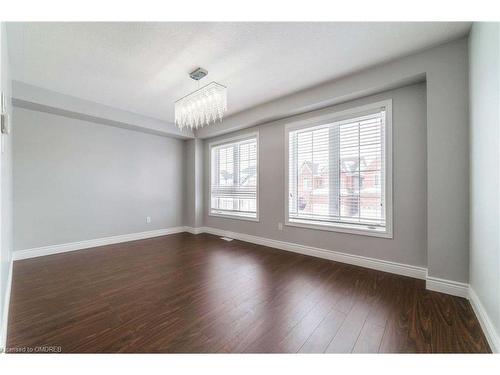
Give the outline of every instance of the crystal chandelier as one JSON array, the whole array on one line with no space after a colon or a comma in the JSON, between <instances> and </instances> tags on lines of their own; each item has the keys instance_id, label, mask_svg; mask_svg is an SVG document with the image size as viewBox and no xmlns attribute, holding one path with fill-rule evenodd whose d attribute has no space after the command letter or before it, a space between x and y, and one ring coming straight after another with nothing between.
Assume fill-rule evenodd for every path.
<instances>
[{"instance_id":1,"label":"crystal chandelier","mask_svg":"<svg viewBox=\"0 0 500 375\"><path fill-rule=\"evenodd\" d=\"M220 121L221 123L224 114L227 110L227 88L215 82L211 82L195 91L180 99L175 102L175 122L179 129L188 128L192 130L200 128L213 122ZM205 69L199 68L190 73L190 77L198 81L209 73Z\"/></svg>"}]
</instances>

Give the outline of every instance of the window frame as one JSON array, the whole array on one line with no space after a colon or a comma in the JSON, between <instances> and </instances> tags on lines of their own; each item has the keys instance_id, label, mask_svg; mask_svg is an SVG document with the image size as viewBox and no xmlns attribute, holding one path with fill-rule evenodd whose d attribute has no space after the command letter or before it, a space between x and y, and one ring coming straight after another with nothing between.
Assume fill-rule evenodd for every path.
<instances>
[{"instance_id":1,"label":"window frame","mask_svg":"<svg viewBox=\"0 0 500 375\"><path fill-rule=\"evenodd\" d=\"M247 133L232 137L223 139L209 143L209 183L208 194L209 198L208 209L208 216L249 221L256 222L260 222L259 193L260 188L259 159L259 131L254 131L256 132ZM235 214L230 214L212 213L212 198L211 194L212 184L212 148L228 144L240 142L252 138L256 138L256 211L256 217L251 217Z\"/></svg>"},{"instance_id":2,"label":"window frame","mask_svg":"<svg viewBox=\"0 0 500 375\"><path fill-rule=\"evenodd\" d=\"M289 122L285 125L284 138L284 184L285 192L284 199L285 215L284 222L286 226L305 228L309 229L361 235L391 239L393 238L393 155L392 132L392 99L384 100L350 108L349 109L321 114L305 119L301 119ZM385 184L385 211L386 225L384 230L369 228L369 225L334 222L328 224L301 222L300 219L291 219L289 215L289 166L289 133L293 131L340 121L370 113L380 107L384 107L386 111L385 126L385 172L386 179Z\"/></svg>"}]
</instances>

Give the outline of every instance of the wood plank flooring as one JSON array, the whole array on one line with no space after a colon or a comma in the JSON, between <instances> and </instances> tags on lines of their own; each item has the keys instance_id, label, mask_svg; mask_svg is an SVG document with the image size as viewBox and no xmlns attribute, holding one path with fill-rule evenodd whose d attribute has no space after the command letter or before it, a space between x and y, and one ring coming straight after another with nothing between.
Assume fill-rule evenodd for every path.
<instances>
[{"instance_id":1,"label":"wood plank flooring","mask_svg":"<svg viewBox=\"0 0 500 375\"><path fill-rule=\"evenodd\" d=\"M482 353L491 351L469 303L465 299L425 290L424 281L296 254L239 241L226 242L213 235L180 233L172 235L14 262L7 351L14 352L27 348L59 347L62 352L91 352L240 353L323 353Z\"/></svg>"}]
</instances>

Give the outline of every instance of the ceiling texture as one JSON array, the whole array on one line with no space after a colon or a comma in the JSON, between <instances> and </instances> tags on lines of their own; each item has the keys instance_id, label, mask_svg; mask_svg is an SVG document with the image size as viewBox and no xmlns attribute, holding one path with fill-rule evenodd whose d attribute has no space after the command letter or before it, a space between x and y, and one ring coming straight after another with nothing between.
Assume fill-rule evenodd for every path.
<instances>
[{"instance_id":1,"label":"ceiling texture","mask_svg":"<svg viewBox=\"0 0 500 375\"><path fill-rule=\"evenodd\" d=\"M463 22L447 23L213 23L52 23L9 23L7 31L13 79L53 91L169 122L174 122L174 101L199 87L188 76L189 72L199 66L208 70L208 76L201 81L201 85L214 81L228 86L228 116L291 93L424 49L467 35L471 25Z\"/></svg>"}]
</instances>

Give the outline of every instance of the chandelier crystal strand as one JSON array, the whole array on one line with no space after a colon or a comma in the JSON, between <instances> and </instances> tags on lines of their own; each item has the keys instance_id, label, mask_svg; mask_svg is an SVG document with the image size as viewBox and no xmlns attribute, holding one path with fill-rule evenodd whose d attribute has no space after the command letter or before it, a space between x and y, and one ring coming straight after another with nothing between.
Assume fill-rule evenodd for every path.
<instances>
[{"instance_id":1,"label":"chandelier crystal strand","mask_svg":"<svg viewBox=\"0 0 500 375\"><path fill-rule=\"evenodd\" d=\"M227 88L215 82L211 83L182 98L175 102L175 121L177 126L181 129L186 128L197 129L216 121L222 121L224 113L227 111Z\"/></svg>"}]
</instances>

